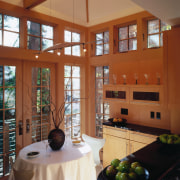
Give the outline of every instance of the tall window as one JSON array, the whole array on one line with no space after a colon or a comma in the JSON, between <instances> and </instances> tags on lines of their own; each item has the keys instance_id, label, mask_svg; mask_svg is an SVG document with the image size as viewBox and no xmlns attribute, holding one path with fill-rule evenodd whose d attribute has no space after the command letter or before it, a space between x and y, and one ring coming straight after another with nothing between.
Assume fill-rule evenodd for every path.
<instances>
[{"instance_id":1,"label":"tall window","mask_svg":"<svg viewBox=\"0 0 180 180\"><path fill-rule=\"evenodd\" d=\"M49 130L50 130L50 111L49 113L50 107L50 98L51 100L50 93L50 69L48 68L43 68L36 67L32 68L32 142L35 142L47 139Z\"/></svg>"},{"instance_id":2,"label":"tall window","mask_svg":"<svg viewBox=\"0 0 180 180\"><path fill-rule=\"evenodd\" d=\"M15 17L2 14L0 14L0 45L11 47L19 47L19 39L20 35L19 30L20 32L19 23L20 25L19 21L19 18L17 18Z\"/></svg>"},{"instance_id":3,"label":"tall window","mask_svg":"<svg viewBox=\"0 0 180 180\"><path fill-rule=\"evenodd\" d=\"M109 67L107 66L98 66L97 68L96 66L96 71L95 88L95 99L96 117L96 136L101 137L102 137L102 125L103 121L104 121L108 120L109 116L109 103L103 101L103 84L109 84Z\"/></svg>"},{"instance_id":4,"label":"tall window","mask_svg":"<svg viewBox=\"0 0 180 180\"><path fill-rule=\"evenodd\" d=\"M119 28L119 52L124 52L133 50L137 50L137 25L135 24L131 25L122 27Z\"/></svg>"},{"instance_id":5,"label":"tall window","mask_svg":"<svg viewBox=\"0 0 180 180\"><path fill-rule=\"evenodd\" d=\"M80 42L80 34L75 32L70 32L72 31L65 30L64 33L64 41L67 42L71 43L72 42ZM74 45L76 46L68 47L64 48L64 54L67 55L80 56L80 45Z\"/></svg>"},{"instance_id":6,"label":"tall window","mask_svg":"<svg viewBox=\"0 0 180 180\"><path fill-rule=\"evenodd\" d=\"M163 31L168 30L172 29L171 28L171 26L166 24L167 23L165 23L158 19L152 19L154 20L149 20L148 23L148 48L158 47L163 46Z\"/></svg>"},{"instance_id":7,"label":"tall window","mask_svg":"<svg viewBox=\"0 0 180 180\"><path fill-rule=\"evenodd\" d=\"M37 22L27 21L27 32L28 36L27 45L28 49L38 50L42 50L47 48L53 45L53 27L47 25L36 23Z\"/></svg>"},{"instance_id":8,"label":"tall window","mask_svg":"<svg viewBox=\"0 0 180 180\"><path fill-rule=\"evenodd\" d=\"M78 66L69 66L65 65L64 68L64 94L66 102L65 105L65 117L64 122L65 120L65 131L66 135L71 137L74 138L76 137L80 137L81 128L80 107L81 103L80 98L80 67Z\"/></svg>"},{"instance_id":9,"label":"tall window","mask_svg":"<svg viewBox=\"0 0 180 180\"><path fill-rule=\"evenodd\" d=\"M106 32L98 33L96 35L96 53L95 51L96 56L102 55L105 54L109 54L109 31L104 31Z\"/></svg>"}]
</instances>

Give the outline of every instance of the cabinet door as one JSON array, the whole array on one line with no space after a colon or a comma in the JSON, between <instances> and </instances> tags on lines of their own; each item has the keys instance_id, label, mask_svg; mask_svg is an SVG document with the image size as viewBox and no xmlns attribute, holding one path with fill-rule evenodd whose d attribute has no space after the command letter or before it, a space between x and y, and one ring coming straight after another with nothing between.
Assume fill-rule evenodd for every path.
<instances>
[{"instance_id":1,"label":"cabinet door","mask_svg":"<svg viewBox=\"0 0 180 180\"><path fill-rule=\"evenodd\" d=\"M130 141L130 146L129 144L130 148L129 146L130 154L133 153L138 150L146 146L147 144L142 143L134 141Z\"/></svg>"},{"instance_id":2,"label":"cabinet door","mask_svg":"<svg viewBox=\"0 0 180 180\"><path fill-rule=\"evenodd\" d=\"M104 167L105 167L110 164L112 160L116 158L121 159L125 157L128 153L128 141L125 139L109 135L105 134L103 136L106 140L105 147L104 145L103 152L103 163Z\"/></svg>"}]
</instances>

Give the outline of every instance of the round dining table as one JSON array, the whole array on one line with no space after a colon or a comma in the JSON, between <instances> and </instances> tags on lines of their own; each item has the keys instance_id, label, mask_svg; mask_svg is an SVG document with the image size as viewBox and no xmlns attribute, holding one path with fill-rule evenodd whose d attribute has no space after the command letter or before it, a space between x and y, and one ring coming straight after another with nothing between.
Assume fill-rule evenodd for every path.
<instances>
[{"instance_id":1,"label":"round dining table","mask_svg":"<svg viewBox=\"0 0 180 180\"><path fill-rule=\"evenodd\" d=\"M65 143L61 149L57 151L53 151L49 146L47 148L47 140L43 141L37 142L27 146L22 149L19 154L14 164L13 168L18 171L27 170L33 170L34 174L32 180L96 180L96 172L93 158L93 154L91 149L89 145L84 142L75 145L71 141L66 140ZM29 157L27 154L31 152L38 152L38 155ZM13 170L9 175L9 180L14 180Z\"/></svg>"}]
</instances>

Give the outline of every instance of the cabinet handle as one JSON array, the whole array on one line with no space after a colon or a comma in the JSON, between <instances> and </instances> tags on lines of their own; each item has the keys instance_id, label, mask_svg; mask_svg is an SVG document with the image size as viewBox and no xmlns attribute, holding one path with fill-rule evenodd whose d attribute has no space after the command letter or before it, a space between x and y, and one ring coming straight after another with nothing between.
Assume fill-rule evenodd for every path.
<instances>
[{"instance_id":1,"label":"cabinet handle","mask_svg":"<svg viewBox=\"0 0 180 180\"><path fill-rule=\"evenodd\" d=\"M18 129L19 127L19 135L22 135L23 133L23 121L21 120L19 120Z\"/></svg>"}]
</instances>

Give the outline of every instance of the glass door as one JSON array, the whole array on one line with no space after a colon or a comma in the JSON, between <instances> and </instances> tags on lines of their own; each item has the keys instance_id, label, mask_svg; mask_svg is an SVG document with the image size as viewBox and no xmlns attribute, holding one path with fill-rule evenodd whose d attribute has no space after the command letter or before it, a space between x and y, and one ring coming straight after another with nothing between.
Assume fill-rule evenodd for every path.
<instances>
[{"instance_id":1,"label":"glass door","mask_svg":"<svg viewBox=\"0 0 180 180\"><path fill-rule=\"evenodd\" d=\"M9 161L10 157L11 157L15 160L20 150L25 146L30 144L34 142L40 141L48 138L48 134L51 128L55 128L51 122L50 109L50 105L52 101L56 105L55 98L55 64L46 63L30 62L12 60L4 60L0 59L0 179L9 174L11 169Z\"/></svg>"},{"instance_id":2,"label":"glass door","mask_svg":"<svg viewBox=\"0 0 180 180\"><path fill-rule=\"evenodd\" d=\"M22 81L21 76L21 71L22 73L20 62L0 60L0 177L7 175L11 169L9 161L9 160L11 156L14 160L15 158L17 153L22 145L22 136L20 135L21 127L19 129L20 123L19 125L19 121L22 121L22 109L21 102L22 98L20 94Z\"/></svg>"}]
</instances>

